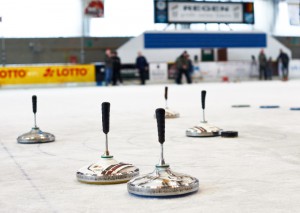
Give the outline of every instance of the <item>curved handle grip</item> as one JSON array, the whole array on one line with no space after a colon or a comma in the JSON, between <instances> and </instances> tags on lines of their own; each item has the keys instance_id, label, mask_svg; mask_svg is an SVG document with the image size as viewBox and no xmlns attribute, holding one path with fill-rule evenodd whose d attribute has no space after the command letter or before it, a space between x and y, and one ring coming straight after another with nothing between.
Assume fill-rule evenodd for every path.
<instances>
[{"instance_id":1,"label":"curved handle grip","mask_svg":"<svg viewBox=\"0 0 300 213\"><path fill-rule=\"evenodd\" d=\"M37 96L35 95L32 96L32 101L33 113L35 114L37 111Z\"/></svg>"},{"instance_id":2,"label":"curved handle grip","mask_svg":"<svg viewBox=\"0 0 300 213\"><path fill-rule=\"evenodd\" d=\"M102 121L103 131L106 135L109 131L109 125L110 109L110 103L108 102L103 102L102 105Z\"/></svg>"},{"instance_id":3,"label":"curved handle grip","mask_svg":"<svg viewBox=\"0 0 300 213\"><path fill-rule=\"evenodd\" d=\"M165 110L162 108L158 108L157 110L156 108L155 114L156 112L157 125L158 131L158 135L159 143L163 144L165 141Z\"/></svg>"},{"instance_id":4,"label":"curved handle grip","mask_svg":"<svg viewBox=\"0 0 300 213\"><path fill-rule=\"evenodd\" d=\"M166 85L165 90L165 94L164 95L166 101L168 98L168 87Z\"/></svg>"},{"instance_id":5,"label":"curved handle grip","mask_svg":"<svg viewBox=\"0 0 300 213\"><path fill-rule=\"evenodd\" d=\"M206 90L202 90L201 93L202 109L204 110L205 108L205 104L206 94Z\"/></svg>"}]
</instances>

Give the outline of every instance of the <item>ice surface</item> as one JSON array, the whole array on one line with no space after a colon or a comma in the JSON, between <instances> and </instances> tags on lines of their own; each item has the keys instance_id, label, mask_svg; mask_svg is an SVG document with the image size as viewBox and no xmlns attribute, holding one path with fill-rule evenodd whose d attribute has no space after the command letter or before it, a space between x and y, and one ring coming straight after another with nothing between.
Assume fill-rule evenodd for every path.
<instances>
[{"instance_id":1,"label":"ice surface","mask_svg":"<svg viewBox=\"0 0 300 213\"><path fill-rule=\"evenodd\" d=\"M276 81L268 82L212 83L203 83L188 85L162 85L103 87L94 87L5 89L0 90L1 109L0 114L1 121L0 126L0 212L157 212L239 212L271 213L284 212L300 212L300 111L289 111L289 107L300 107L300 80L294 80L287 82ZM81 183L76 180L76 171L84 165L97 161L104 152L105 140L101 124L101 103L107 101L111 103L111 123L109 135L109 149L111 154L120 161L136 164L142 174L153 172L160 155L160 148L154 115L156 108L165 107L164 86L169 86L169 108L180 113L181 118L166 120L165 159L174 171L191 175L200 180L200 191L189 196L169 199L140 198L128 194L126 184L110 185L90 185ZM233 130L239 132L239 138L193 138L185 136L185 130L197 124L202 120L201 101L201 90L207 90L206 113L206 120L226 131ZM30 145L17 144L16 138L33 127L33 116L31 106L31 95L37 95L38 101L37 123L40 128L55 135L56 142L46 144ZM260 109L259 105L280 105L280 109ZM251 108L231 108L237 104L250 104Z\"/></svg>"}]
</instances>

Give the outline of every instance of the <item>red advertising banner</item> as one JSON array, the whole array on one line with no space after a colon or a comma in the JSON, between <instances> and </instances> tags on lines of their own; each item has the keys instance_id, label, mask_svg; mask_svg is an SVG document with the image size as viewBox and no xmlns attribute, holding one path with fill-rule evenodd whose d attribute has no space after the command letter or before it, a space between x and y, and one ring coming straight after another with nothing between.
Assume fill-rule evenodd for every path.
<instances>
[{"instance_id":1,"label":"red advertising banner","mask_svg":"<svg viewBox=\"0 0 300 213\"><path fill-rule=\"evenodd\" d=\"M104 4L103 0L94 0L89 2L87 7L85 9L85 14L93 17L104 17Z\"/></svg>"}]
</instances>

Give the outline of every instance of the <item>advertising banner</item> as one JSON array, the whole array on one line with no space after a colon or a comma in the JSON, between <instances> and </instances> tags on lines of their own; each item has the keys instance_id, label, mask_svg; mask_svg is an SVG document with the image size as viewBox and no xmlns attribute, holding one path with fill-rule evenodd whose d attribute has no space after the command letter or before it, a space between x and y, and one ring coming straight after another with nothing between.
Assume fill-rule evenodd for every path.
<instances>
[{"instance_id":1,"label":"advertising banner","mask_svg":"<svg viewBox=\"0 0 300 213\"><path fill-rule=\"evenodd\" d=\"M292 78L300 78L300 60L298 59L299 60L295 59L297 60L291 60L289 64L289 77Z\"/></svg>"},{"instance_id":2,"label":"advertising banner","mask_svg":"<svg viewBox=\"0 0 300 213\"><path fill-rule=\"evenodd\" d=\"M236 80L247 79L251 77L254 73L252 73L251 67L251 63L249 62L207 62L205 63L200 63L199 66L199 71L198 75L200 75L205 79L222 79L223 77L227 77L232 80ZM197 75L197 73L194 74Z\"/></svg>"},{"instance_id":3,"label":"advertising banner","mask_svg":"<svg viewBox=\"0 0 300 213\"><path fill-rule=\"evenodd\" d=\"M95 82L95 65L62 65L60 66L50 65L48 66L39 66L5 67L0 67L0 85L21 84L33 84L60 83L83 82Z\"/></svg>"},{"instance_id":4,"label":"advertising banner","mask_svg":"<svg viewBox=\"0 0 300 213\"><path fill-rule=\"evenodd\" d=\"M248 79L254 76L258 75L258 70L253 70L252 65L251 67L251 62L243 61L239 62L205 62L195 63L193 64L194 68L194 70L192 74L192 78L195 79L199 79L211 81L217 80L221 80L223 77L227 77L231 80L235 80ZM176 76L176 69L174 63L169 63L168 68L168 75L169 79L174 79Z\"/></svg>"},{"instance_id":5,"label":"advertising banner","mask_svg":"<svg viewBox=\"0 0 300 213\"><path fill-rule=\"evenodd\" d=\"M225 3L221 4L222 3L204 3L206 2L201 3L197 2L198 3L178 2L169 2L168 18L170 22L228 22L232 23L236 22L239 23L243 22L243 5L240 3L233 3L229 4Z\"/></svg>"},{"instance_id":6,"label":"advertising banner","mask_svg":"<svg viewBox=\"0 0 300 213\"><path fill-rule=\"evenodd\" d=\"M288 12L289 16L290 24L293 25L299 26L300 24L300 4L299 0L288 0Z\"/></svg>"},{"instance_id":7,"label":"advertising banner","mask_svg":"<svg viewBox=\"0 0 300 213\"><path fill-rule=\"evenodd\" d=\"M93 0L89 2L87 7L85 9L85 14L90 16L93 17L104 17L104 0Z\"/></svg>"},{"instance_id":8,"label":"advertising banner","mask_svg":"<svg viewBox=\"0 0 300 213\"><path fill-rule=\"evenodd\" d=\"M168 67L167 63L151 63L150 66L150 74L149 72L150 81L166 81L168 78Z\"/></svg>"},{"instance_id":9,"label":"advertising banner","mask_svg":"<svg viewBox=\"0 0 300 213\"><path fill-rule=\"evenodd\" d=\"M194 0L190 1L186 0L178 1L156 0L154 2L154 19L155 23L237 23L254 24L254 2L223 2L217 1L213 2L205 1L198 1Z\"/></svg>"}]
</instances>

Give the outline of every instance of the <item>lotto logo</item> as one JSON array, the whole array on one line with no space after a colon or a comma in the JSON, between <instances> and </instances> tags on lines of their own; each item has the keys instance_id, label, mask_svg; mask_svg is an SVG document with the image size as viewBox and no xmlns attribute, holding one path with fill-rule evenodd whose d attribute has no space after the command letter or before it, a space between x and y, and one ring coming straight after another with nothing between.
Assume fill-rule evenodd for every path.
<instances>
[{"instance_id":1,"label":"lotto logo","mask_svg":"<svg viewBox=\"0 0 300 213\"><path fill-rule=\"evenodd\" d=\"M46 77L52 77L56 76L60 77L81 76L86 76L87 74L87 69L83 68L47 68L44 73L43 76Z\"/></svg>"},{"instance_id":2,"label":"lotto logo","mask_svg":"<svg viewBox=\"0 0 300 213\"><path fill-rule=\"evenodd\" d=\"M0 78L4 78L2 79L9 78L24 78L26 75L26 71L22 69L11 69L7 70L0 70Z\"/></svg>"}]
</instances>

